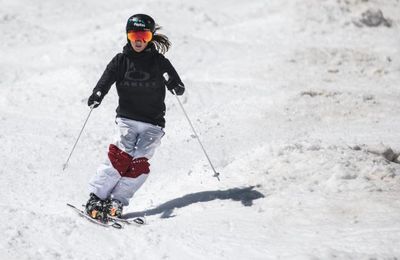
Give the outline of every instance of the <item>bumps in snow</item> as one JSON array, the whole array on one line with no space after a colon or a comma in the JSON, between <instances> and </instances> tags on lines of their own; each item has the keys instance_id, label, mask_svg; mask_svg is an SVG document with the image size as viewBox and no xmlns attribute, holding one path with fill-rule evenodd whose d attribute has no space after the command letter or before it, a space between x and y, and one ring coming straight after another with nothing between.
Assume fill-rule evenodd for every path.
<instances>
[{"instance_id":1,"label":"bumps in snow","mask_svg":"<svg viewBox=\"0 0 400 260\"><path fill-rule=\"evenodd\" d=\"M368 9L368 10L362 13L361 15L361 19L358 21L354 21L354 24L359 27L361 27L364 25L370 27L377 27L382 25L387 27L391 27L392 26L392 22L390 19L386 19L383 14L383 12L379 9Z\"/></svg>"}]
</instances>

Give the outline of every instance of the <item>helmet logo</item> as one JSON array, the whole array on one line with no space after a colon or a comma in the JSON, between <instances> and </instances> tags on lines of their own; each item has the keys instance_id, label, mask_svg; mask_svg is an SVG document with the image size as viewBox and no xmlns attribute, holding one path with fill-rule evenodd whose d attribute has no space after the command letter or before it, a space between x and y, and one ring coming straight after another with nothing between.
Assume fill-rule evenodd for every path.
<instances>
[{"instance_id":1,"label":"helmet logo","mask_svg":"<svg viewBox=\"0 0 400 260\"><path fill-rule=\"evenodd\" d=\"M134 24L132 25L139 27L145 27L145 24L141 23L134 22Z\"/></svg>"},{"instance_id":2,"label":"helmet logo","mask_svg":"<svg viewBox=\"0 0 400 260\"><path fill-rule=\"evenodd\" d=\"M137 27L141 27L145 28L146 26L146 25L145 21L141 20L142 19L132 18L131 21L133 22L133 26Z\"/></svg>"}]
</instances>

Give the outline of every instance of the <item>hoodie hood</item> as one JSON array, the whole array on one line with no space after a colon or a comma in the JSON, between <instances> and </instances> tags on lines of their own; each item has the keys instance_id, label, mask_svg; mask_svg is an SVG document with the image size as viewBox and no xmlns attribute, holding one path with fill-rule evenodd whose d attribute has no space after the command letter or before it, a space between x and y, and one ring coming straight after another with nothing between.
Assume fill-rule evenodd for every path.
<instances>
[{"instance_id":1,"label":"hoodie hood","mask_svg":"<svg viewBox=\"0 0 400 260\"><path fill-rule=\"evenodd\" d=\"M123 53L127 55L128 56L136 58L154 54L158 52L157 51L152 43L150 42L146 48L141 52L136 52L132 47L129 41L123 48Z\"/></svg>"}]
</instances>

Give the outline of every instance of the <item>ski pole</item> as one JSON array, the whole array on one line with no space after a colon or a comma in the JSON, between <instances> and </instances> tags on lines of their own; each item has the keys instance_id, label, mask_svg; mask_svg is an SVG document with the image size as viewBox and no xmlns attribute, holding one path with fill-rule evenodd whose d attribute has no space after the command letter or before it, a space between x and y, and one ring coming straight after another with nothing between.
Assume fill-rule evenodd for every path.
<instances>
[{"instance_id":1,"label":"ski pole","mask_svg":"<svg viewBox=\"0 0 400 260\"><path fill-rule=\"evenodd\" d=\"M181 102L176 93L174 89L172 91L176 98L187 120L198 142L199 142L200 146L204 153L214 173L213 177L215 177L220 181L219 175L220 175L215 169L204 147L189 117Z\"/></svg>"},{"instance_id":2,"label":"ski pole","mask_svg":"<svg viewBox=\"0 0 400 260\"><path fill-rule=\"evenodd\" d=\"M93 110L95 105L99 104L100 103L95 101L90 107L90 109L89 113L79 134L77 139L76 140L74 145L66 161L63 166L63 171L67 168L68 164L69 161L76 146L83 131L90 116Z\"/></svg>"}]
</instances>

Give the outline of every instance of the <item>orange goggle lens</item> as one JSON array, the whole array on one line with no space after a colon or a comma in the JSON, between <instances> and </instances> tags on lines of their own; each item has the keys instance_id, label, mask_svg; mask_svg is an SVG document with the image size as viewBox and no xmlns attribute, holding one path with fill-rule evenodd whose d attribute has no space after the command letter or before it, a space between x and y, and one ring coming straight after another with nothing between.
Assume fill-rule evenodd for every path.
<instances>
[{"instance_id":1,"label":"orange goggle lens","mask_svg":"<svg viewBox=\"0 0 400 260\"><path fill-rule=\"evenodd\" d=\"M131 41L141 40L145 42L150 42L152 38L153 35L152 34L150 31L129 31L127 34L128 39Z\"/></svg>"}]
</instances>

